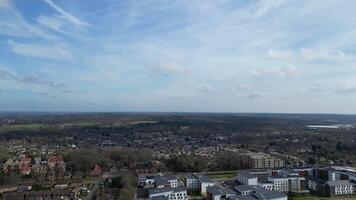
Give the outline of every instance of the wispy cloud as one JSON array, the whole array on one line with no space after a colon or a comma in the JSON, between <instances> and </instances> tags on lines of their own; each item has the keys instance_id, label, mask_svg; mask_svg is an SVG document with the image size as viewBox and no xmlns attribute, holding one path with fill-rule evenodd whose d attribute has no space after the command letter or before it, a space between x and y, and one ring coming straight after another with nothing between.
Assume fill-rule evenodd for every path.
<instances>
[{"instance_id":1,"label":"wispy cloud","mask_svg":"<svg viewBox=\"0 0 356 200\"><path fill-rule=\"evenodd\" d=\"M39 85L51 88L60 88L64 86L65 85L61 84L55 82L42 79L40 76L36 75L30 75L22 76L14 73L7 70L3 69L0 68L0 80L11 81L20 82L18 83L34 85Z\"/></svg>"},{"instance_id":2,"label":"wispy cloud","mask_svg":"<svg viewBox=\"0 0 356 200\"><path fill-rule=\"evenodd\" d=\"M89 26L89 24L77 18L77 17L66 11L57 5L51 0L44 0L44 2L45 2L59 13L61 18L62 18L72 23L77 26Z\"/></svg>"},{"instance_id":3,"label":"wispy cloud","mask_svg":"<svg viewBox=\"0 0 356 200\"><path fill-rule=\"evenodd\" d=\"M10 40L9 42L8 40L8 45L12 52L19 55L39 58L43 58L55 60L72 60L73 58L69 51L64 47L62 46L55 46L43 45L27 43L21 43Z\"/></svg>"}]
</instances>

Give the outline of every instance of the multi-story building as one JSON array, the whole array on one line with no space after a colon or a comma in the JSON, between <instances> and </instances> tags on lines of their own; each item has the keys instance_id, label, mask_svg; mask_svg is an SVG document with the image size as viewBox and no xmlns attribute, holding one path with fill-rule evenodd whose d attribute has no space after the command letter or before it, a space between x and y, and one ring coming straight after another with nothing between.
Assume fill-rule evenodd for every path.
<instances>
[{"instance_id":1,"label":"multi-story building","mask_svg":"<svg viewBox=\"0 0 356 200\"><path fill-rule=\"evenodd\" d=\"M288 192L289 190L289 182L288 177L282 176L272 176L274 177L270 177L269 176L268 181L273 183L273 190L275 190L281 192Z\"/></svg>"},{"instance_id":2,"label":"multi-story building","mask_svg":"<svg viewBox=\"0 0 356 200\"><path fill-rule=\"evenodd\" d=\"M199 190L200 186L200 184L199 180L196 176L192 174L189 174L184 177L185 181L185 185L187 189L192 191L197 190Z\"/></svg>"},{"instance_id":3,"label":"multi-story building","mask_svg":"<svg viewBox=\"0 0 356 200\"><path fill-rule=\"evenodd\" d=\"M272 182L266 181L259 181L258 184L258 186L262 187L268 190L274 190L273 184L274 185Z\"/></svg>"},{"instance_id":4,"label":"multi-story building","mask_svg":"<svg viewBox=\"0 0 356 200\"><path fill-rule=\"evenodd\" d=\"M214 186L216 184L213 181L206 176L202 174L196 174L197 177L200 183L200 190L201 194L205 194L206 192L206 188L210 186Z\"/></svg>"},{"instance_id":5,"label":"multi-story building","mask_svg":"<svg viewBox=\"0 0 356 200\"><path fill-rule=\"evenodd\" d=\"M248 162L251 168L270 168L268 169L275 168L284 167L285 165L285 161L276 157L274 157L268 154L262 153L251 153L247 155L248 157Z\"/></svg>"},{"instance_id":6,"label":"multi-story building","mask_svg":"<svg viewBox=\"0 0 356 200\"><path fill-rule=\"evenodd\" d=\"M207 200L217 200L226 199L228 198L236 195L236 192L228 188L224 187L221 186L221 187L214 185L215 186L211 186L207 187Z\"/></svg>"},{"instance_id":7,"label":"multi-story building","mask_svg":"<svg viewBox=\"0 0 356 200\"><path fill-rule=\"evenodd\" d=\"M329 196L348 195L351 195L355 193L356 185L356 183L352 181L346 180L340 180L338 181L327 181L326 185L327 185L329 193Z\"/></svg>"},{"instance_id":8,"label":"multi-story building","mask_svg":"<svg viewBox=\"0 0 356 200\"><path fill-rule=\"evenodd\" d=\"M138 182L138 186L141 187L151 187L160 188L167 187L171 187L173 188L178 187L178 182L177 178L173 175L168 174L166 175L148 176L139 177Z\"/></svg>"},{"instance_id":9,"label":"multi-story building","mask_svg":"<svg viewBox=\"0 0 356 200\"><path fill-rule=\"evenodd\" d=\"M246 185L245 188L237 190L239 193L238 195L234 196L228 197L228 200L287 200L288 198L288 196L284 193L276 191L271 191L261 187L260 186ZM243 193L240 191L238 190L243 190L247 192ZM239 186L235 188L235 189L239 187Z\"/></svg>"},{"instance_id":10,"label":"multi-story building","mask_svg":"<svg viewBox=\"0 0 356 200\"><path fill-rule=\"evenodd\" d=\"M313 193L322 196L334 196L347 195L351 195L356 193L356 182L352 180L344 180L328 181L312 176L308 176L307 179L307 185L309 190Z\"/></svg>"},{"instance_id":11,"label":"multi-story building","mask_svg":"<svg viewBox=\"0 0 356 200\"><path fill-rule=\"evenodd\" d=\"M210 179L206 176L202 174L189 174L185 176L185 184L186 188L190 191L200 191L201 194L205 194L206 193L206 189L207 187L215 185L215 183Z\"/></svg>"},{"instance_id":12,"label":"multi-story building","mask_svg":"<svg viewBox=\"0 0 356 200\"><path fill-rule=\"evenodd\" d=\"M258 177L256 175L252 174L248 171L244 170L241 170L237 172L237 182L238 180L241 184L250 185L257 185L258 179Z\"/></svg>"},{"instance_id":13,"label":"multi-story building","mask_svg":"<svg viewBox=\"0 0 356 200\"><path fill-rule=\"evenodd\" d=\"M152 200L164 199L171 200L187 200L187 190L183 187L169 188L171 187L166 187L164 188L160 188L150 189L149 192L149 199Z\"/></svg>"}]
</instances>

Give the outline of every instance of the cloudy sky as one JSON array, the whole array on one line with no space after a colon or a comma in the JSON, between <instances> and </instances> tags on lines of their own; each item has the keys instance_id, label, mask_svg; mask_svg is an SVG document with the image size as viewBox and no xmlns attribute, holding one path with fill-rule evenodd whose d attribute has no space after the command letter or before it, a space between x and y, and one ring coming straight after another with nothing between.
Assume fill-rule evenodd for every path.
<instances>
[{"instance_id":1,"label":"cloudy sky","mask_svg":"<svg viewBox=\"0 0 356 200\"><path fill-rule=\"evenodd\" d=\"M146 0L102 0L98 1L76 0L0 0L0 111L157 111L220 112L261 112L356 113L356 0Z\"/></svg>"}]
</instances>

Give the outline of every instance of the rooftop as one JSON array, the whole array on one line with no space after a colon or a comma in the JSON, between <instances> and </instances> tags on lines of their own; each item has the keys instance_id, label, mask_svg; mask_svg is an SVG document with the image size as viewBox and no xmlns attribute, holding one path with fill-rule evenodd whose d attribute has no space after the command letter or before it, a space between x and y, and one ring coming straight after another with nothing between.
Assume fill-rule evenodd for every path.
<instances>
[{"instance_id":1,"label":"rooftop","mask_svg":"<svg viewBox=\"0 0 356 200\"><path fill-rule=\"evenodd\" d=\"M239 175L243 176L247 178L259 178L255 175L250 173L249 171L245 170L241 170L236 173L241 174Z\"/></svg>"},{"instance_id":2,"label":"rooftop","mask_svg":"<svg viewBox=\"0 0 356 200\"><path fill-rule=\"evenodd\" d=\"M205 175L203 174L195 174L195 176L200 180L198 181L203 182L214 183L212 180Z\"/></svg>"}]
</instances>

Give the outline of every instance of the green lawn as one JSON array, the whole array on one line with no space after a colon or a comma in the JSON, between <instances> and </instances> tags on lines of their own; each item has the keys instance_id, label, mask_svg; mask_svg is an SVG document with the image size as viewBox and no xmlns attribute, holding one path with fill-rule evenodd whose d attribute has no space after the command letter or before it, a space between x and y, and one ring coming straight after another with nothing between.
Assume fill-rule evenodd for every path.
<instances>
[{"instance_id":1,"label":"green lawn","mask_svg":"<svg viewBox=\"0 0 356 200\"><path fill-rule=\"evenodd\" d=\"M326 197L310 196L301 196L299 197L295 197L292 199L297 200L356 200L356 196L352 196L348 197L349 196L332 197L328 198Z\"/></svg>"},{"instance_id":2,"label":"green lawn","mask_svg":"<svg viewBox=\"0 0 356 200\"><path fill-rule=\"evenodd\" d=\"M226 178L226 179L230 178L234 178L236 175L236 171L220 171L216 172L209 172L205 174L210 178L215 179L222 179Z\"/></svg>"}]
</instances>

